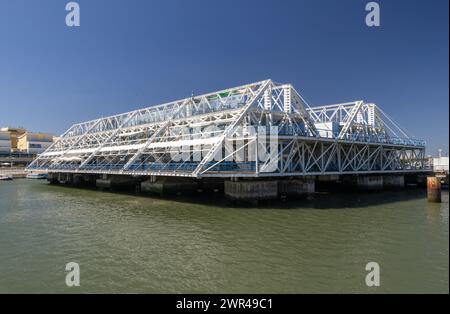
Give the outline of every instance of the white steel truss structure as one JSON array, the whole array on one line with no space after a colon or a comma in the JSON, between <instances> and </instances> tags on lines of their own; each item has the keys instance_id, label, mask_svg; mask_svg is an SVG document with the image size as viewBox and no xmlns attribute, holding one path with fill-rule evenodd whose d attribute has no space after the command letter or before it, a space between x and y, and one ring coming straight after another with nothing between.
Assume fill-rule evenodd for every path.
<instances>
[{"instance_id":1,"label":"white steel truss structure","mask_svg":"<svg viewBox=\"0 0 450 314\"><path fill-rule=\"evenodd\" d=\"M310 107L301 95L289 84L280 84L266 80L247 85L185 99L73 125L50 147L30 164L26 170L45 170L53 172L134 175L141 176L233 177L300 176L310 175L416 172L428 170L425 155L425 142L411 137L375 104L358 101L326 106ZM276 130L276 134L270 133L265 141L261 141L259 131ZM261 151L267 152L267 159L259 158Z\"/></svg>"}]
</instances>

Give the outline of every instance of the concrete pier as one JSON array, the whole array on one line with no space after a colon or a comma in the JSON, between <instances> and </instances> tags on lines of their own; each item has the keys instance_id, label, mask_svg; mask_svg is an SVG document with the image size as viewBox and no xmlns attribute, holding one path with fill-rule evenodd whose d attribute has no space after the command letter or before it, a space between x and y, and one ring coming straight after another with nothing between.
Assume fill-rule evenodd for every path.
<instances>
[{"instance_id":1,"label":"concrete pier","mask_svg":"<svg viewBox=\"0 0 450 314\"><path fill-rule=\"evenodd\" d=\"M236 177L228 178L201 178L154 176L142 176L75 173L49 173L48 180L52 183L74 186L90 186L108 190L132 190L136 192L155 194L162 196L183 194L188 195L204 193L206 195L222 192L230 199L247 201L257 204L258 201L282 198L294 198L313 194L317 191L346 191L365 190L402 189L411 180L415 182L418 178L406 176L402 174L356 175L334 175L275 178L240 178ZM429 190L429 199L436 202L440 201L440 180L435 178L428 184Z\"/></svg>"},{"instance_id":2,"label":"concrete pier","mask_svg":"<svg viewBox=\"0 0 450 314\"><path fill-rule=\"evenodd\" d=\"M442 202L441 201L441 183L439 178L435 177L427 177L427 197L429 202L438 203Z\"/></svg>"},{"instance_id":3,"label":"concrete pier","mask_svg":"<svg viewBox=\"0 0 450 314\"><path fill-rule=\"evenodd\" d=\"M67 185L71 185L73 181L73 174L69 173L58 173L57 176L57 183Z\"/></svg>"},{"instance_id":4,"label":"concrete pier","mask_svg":"<svg viewBox=\"0 0 450 314\"><path fill-rule=\"evenodd\" d=\"M242 200L261 200L276 199L278 196L278 181L274 180L264 180L259 181L225 181L224 191L226 196L230 197L231 199Z\"/></svg>"},{"instance_id":5,"label":"concrete pier","mask_svg":"<svg viewBox=\"0 0 450 314\"><path fill-rule=\"evenodd\" d=\"M96 187L102 189L112 189L116 188L121 189L134 189L137 184L139 183L138 179L135 178L131 176L111 175L104 175L100 178L96 179Z\"/></svg>"},{"instance_id":6,"label":"concrete pier","mask_svg":"<svg viewBox=\"0 0 450 314\"><path fill-rule=\"evenodd\" d=\"M232 199L241 200L248 200L252 201L276 199L281 196L298 196L310 194L315 192L315 182L314 178L306 178L302 179L271 180L245 180L239 181L235 180L229 181L225 181L224 189L225 195Z\"/></svg>"},{"instance_id":7,"label":"concrete pier","mask_svg":"<svg viewBox=\"0 0 450 314\"><path fill-rule=\"evenodd\" d=\"M305 178L304 179L278 180L278 192L279 196L300 196L315 193L315 178Z\"/></svg>"},{"instance_id":8,"label":"concrete pier","mask_svg":"<svg viewBox=\"0 0 450 314\"><path fill-rule=\"evenodd\" d=\"M52 184L57 184L58 182L58 177L56 173L48 173L47 177L47 181Z\"/></svg>"},{"instance_id":9,"label":"concrete pier","mask_svg":"<svg viewBox=\"0 0 450 314\"><path fill-rule=\"evenodd\" d=\"M356 180L357 186L359 189L364 190L381 190L383 187L383 176L358 176Z\"/></svg>"},{"instance_id":10,"label":"concrete pier","mask_svg":"<svg viewBox=\"0 0 450 314\"><path fill-rule=\"evenodd\" d=\"M204 191L208 191L217 192L222 191L223 193L224 187L224 179L212 178L201 178L197 180L198 188Z\"/></svg>"},{"instance_id":11,"label":"concrete pier","mask_svg":"<svg viewBox=\"0 0 450 314\"><path fill-rule=\"evenodd\" d=\"M75 174L73 177L73 185L77 186L92 187L96 185L96 180L98 176L97 175L81 174Z\"/></svg>"},{"instance_id":12,"label":"concrete pier","mask_svg":"<svg viewBox=\"0 0 450 314\"><path fill-rule=\"evenodd\" d=\"M340 180L340 176L338 175L319 175L321 176L317 176L317 181L322 182L336 182Z\"/></svg>"},{"instance_id":13,"label":"concrete pier","mask_svg":"<svg viewBox=\"0 0 450 314\"><path fill-rule=\"evenodd\" d=\"M141 192L153 193L162 196L165 194L175 194L192 192L196 191L198 186L197 182L187 178L167 178L169 177L155 178L154 177L142 182L141 181L140 186Z\"/></svg>"},{"instance_id":14,"label":"concrete pier","mask_svg":"<svg viewBox=\"0 0 450 314\"><path fill-rule=\"evenodd\" d=\"M405 184L405 179L403 175L387 175L383 177L383 187L386 189L397 189L404 188Z\"/></svg>"}]
</instances>

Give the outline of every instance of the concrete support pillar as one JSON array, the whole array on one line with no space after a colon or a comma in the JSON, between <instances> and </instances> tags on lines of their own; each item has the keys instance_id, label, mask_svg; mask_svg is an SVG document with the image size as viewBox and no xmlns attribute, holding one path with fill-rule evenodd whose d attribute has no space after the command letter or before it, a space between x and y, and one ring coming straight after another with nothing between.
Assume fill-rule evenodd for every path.
<instances>
[{"instance_id":1,"label":"concrete support pillar","mask_svg":"<svg viewBox=\"0 0 450 314\"><path fill-rule=\"evenodd\" d=\"M96 187L102 189L112 189L110 188L127 189L134 190L136 185L138 184L138 180L135 178L131 176L121 175L113 175L107 176L103 175L101 179L96 179Z\"/></svg>"},{"instance_id":2,"label":"concrete support pillar","mask_svg":"<svg viewBox=\"0 0 450 314\"><path fill-rule=\"evenodd\" d=\"M162 196L167 193L169 194L190 193L196 191L198 186L196 182L190 179L186 178L158 178L157 179L151 178L147 180L140 183L140 188L141 192L144 192L158 194Z\"/></svg>"},{"instance_id":3,"label":"concrete support pillar","mask_svg":"<svg viewBox=\"0 0 450 314\"><path fill-rule=\"evenodd\" d=\"M223 191L224 185L224 179L218 178L202 178L197 180L197 185L198 189L200 189L204 191L213 191L217 192L219 191Z\"/></svg>"},{"instance_id":4,"label":"concrete support pillar","mask_svg":"<svg viewBox=\"0 0 450 314\"><path fill-rule=\"evenodd\" d=\"M276 199L278 196L278 181L274 180L266 181L268 180L262 180L260 181L225 181L224 190L226 196L233 199L240 200L248 200L246 201Z\"/></svg>"},{"instance_id":5,"label":"concrete support pillar","mask_svg":"<svg viewBox=\"0 0 450 314\"><path fill-rule=\"evenodd\" d=\"M73 183L73 174L69 173L58 173L58 182L59 184L70 185Z\"/></svg>"},{"instance_id":6,"label":"concrete support pillar","mask_svg":"<svg viewBox=\"0 0 450 314\"><path fill-rule=\"evenodd\" d=\"M334 182L339 181L340 178L339 175L319 175L318 177L317 175L317 180L321 182Z\"/></svg>"},{"instance_id":7,"label":"concrete support pillar","mask_svg":"<svg viewBox=\"0 0 450 314\"><path fill-rule=\"evenodd\" d=\"M97 177L97 175L93 174L95 175L89 174L85 174L83 178L86 185L91 186L95 186L96 181Z\"/></svg>"},{"instance_id":8,"label":"concrete support pillar","mask_svg":"<svg viewBox=\"0 0 450 314\"><path fill-rule=\"evenodd\" d=\"M357 177L357 186L359 189L368 190L379 190L383 188L383 176L363 175Z\"/></svg>"},{"instance_id":9,"label":"concrete support pillar","mask_svg":"<svg viewBox=\"0 0 450 314\"><path fill-rule=\"evenodd\" d=\"M384 188L389 189L404 188L405 184L405 180L404 175L387 175L383 177L383 184Z\"/></svg>"},{"instance_id":10,"label":"concrete support pillar","mask_svg":"<svg viewBox=\"0 0 450 314\"><path fill-rule=\"evenodd\" d=\"M100 179L96 179L96 187L102 189L107 188L111 188L111 180L103 178L98 178Z\"/></svg>"},{"instance_id":11,"label":"concrete support pillar","mask_svg":"<svg viewBox=\"0 0 450 314\"><path fill-rule=\"evenodd\" d=\"M256 180L252 181L246 180L237 181L235 180L225 181L224 188L224 192L226 196L232 199L249 201L254 202L254 201L276 199L280 196L302 196L314 193L315 191L315 178L299 178L297 179L269 180Z\"/></svg>"},{"instance_id":12,"label":"concrete support pillar","mask_svg":"<svg viewBox=\"0 0 450 314\"><path fill-rule=\"evenodd\" d=\"M315 185L316 183L315 189L318 190L334 190L340 187L340 183L341 183L339 175L318 175L317 177L316 175L316 180Z\"/></svg>"},{"instance_id":13,"label":"concrete support pillar","mask_svg":"<svg viewBox=\"0 0 450 314\"><path fill-rule=\"evenodd\" d=\"M417 186L421 187L425 187L427 184L427 176L425 175L417 175L416 182L417 182Z\"/></svg>"},{"instance_id":14,"label":"concrete support pillar","mask_svg":"<svg viewBox=\"0 0 450 314\"><path fill-rule=\"evenodd\" d=\"M74 175L73 178L73 185L79 186L83 184L84 183L84 179L83 175L77 174L79 175Z\"/></svg>"},{"instance_id":15,"label":"concrete support pillar","mask_svg":"<svg viewBox=\"0 0 450 314\"><path fill-rule=\"evenodd\" d=\"M429 202L440 203L441 201L441 184L439 178L435 177L427 177L427 197Z\"/></svg>"},{"instance_id":16,"label":"concrete support pillar","mask_svg":"<svg viewBox=\"0 0 450 314\"><path fill-rule=\"evenodd\" d=\"M356 176L352 175L345 175L340 178L343 185L348 188L352 188L356 186L357 185L357 181Z\"/></svg>"},{"instance_id":17,"label":"concrete support pillar","mask_svg":"<svg viewBox=\"0 0 450 314\"><path fill-rule=\"evenodd\" d=\"M55 184L59 183L58 180L58 174L56 173L48 173L47 177L47 181L51 184Z\"/></svg>"},{"instance_id":18,"label":"concrete support pillar","mask_svg":"<svg viewBox=\"0 0 450 314\"><path fill-rule=\"evenodd\" d=\"M301 179L283 180L278 181L278 191L279 195L288 196L300 196L315 193L315 183L316 183L314 178L299 178Z\"/></svg>"}]
</instances>

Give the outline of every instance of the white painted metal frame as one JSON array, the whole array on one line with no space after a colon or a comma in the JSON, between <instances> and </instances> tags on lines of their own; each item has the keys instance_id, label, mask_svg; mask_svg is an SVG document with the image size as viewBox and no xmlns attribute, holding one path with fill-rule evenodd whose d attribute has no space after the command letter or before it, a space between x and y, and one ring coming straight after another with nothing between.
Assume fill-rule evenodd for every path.
<instances>
[{"instance_id":1,"label":"white painted metal frame","mask_svg":"<svg viewBox=\"0 0 450 314\"><path fill-rule=\"evenodd\" d=\"M76 124L69 129L29 166L28 170L38 169L53 172L203 177L272 176L296 176L334 174L414 172L428 170L425 155L425 142L411 137L391 118L374 104L358 101L333 105L310 107L301 95L289 84L279 84L268 80L137 110L126 113ZM252 153L250 144L255 142L254 134L241 134L240 139L245 145L238 147L230 144L238 129L244 129L278 127L278 151L270 154L270 159L262 161L250 157ZM179 152L188 157L174 162L171 157L173 152ZM275 171L266 172L267 164L275 160L278 166ZM236 162L231 159L238 153L246 156L244 161ZM181 129L190 130L189 137L181 133ZM233 149L226 155L225 143ZM221 153L228 158L213 159ZM326 124L333 128L326 127L326 137L323 128ZM259 149L269 149L265 147L256 144ZM202 156L199 161L194 156Z\"/></svg>"}]
</instances>

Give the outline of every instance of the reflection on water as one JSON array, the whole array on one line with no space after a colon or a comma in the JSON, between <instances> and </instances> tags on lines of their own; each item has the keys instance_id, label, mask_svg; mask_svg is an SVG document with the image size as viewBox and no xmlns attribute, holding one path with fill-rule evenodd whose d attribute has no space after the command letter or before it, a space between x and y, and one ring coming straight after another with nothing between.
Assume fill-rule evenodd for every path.
<instances>
[{"instance_id":1,"label":"reflection on water","mask_svg":"<svg viewBox=\"0 0 450 314\"><path fill-rule=\"evenodd\" d=\"M311 199L263 204L260 208L243 207L228 204L218 196L202 196L171 200L51 186L42 181L17 180L9 182L0 182L0 292L147 292L151 293L256 292L448 292L448 192L443 192L443 204L427 203L424 191L416 190L385 192L334 194L317 194ZM72 261L79 262L81 269L81 288L67 288L65 284L65 264ZM381 269L381 288L368 288L365 284L365 265L371 261L379 262Z\"/></svg>"}]
</instances>

